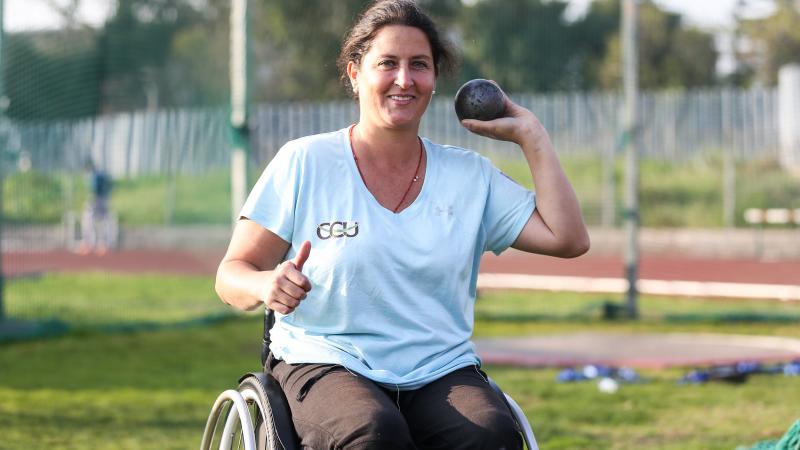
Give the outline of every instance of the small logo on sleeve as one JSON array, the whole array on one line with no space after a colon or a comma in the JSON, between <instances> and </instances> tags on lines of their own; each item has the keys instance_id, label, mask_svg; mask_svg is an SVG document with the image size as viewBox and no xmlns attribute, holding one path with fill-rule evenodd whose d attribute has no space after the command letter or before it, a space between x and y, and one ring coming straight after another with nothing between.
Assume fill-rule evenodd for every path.
<instances>
[{"instance_id":1,"label":"small logo on sleeve","mask_svg":"<svg viewBox=\"0 0 800 450\"><path fill-rule=\"evenodd\" d=\"M318 225L316 232L319 238L325 240L333 238L344 238L357 236L359 232L359 226L358 222L348 222L336 221L334 222L325 222Z\"/></svg>"}]
</instances>

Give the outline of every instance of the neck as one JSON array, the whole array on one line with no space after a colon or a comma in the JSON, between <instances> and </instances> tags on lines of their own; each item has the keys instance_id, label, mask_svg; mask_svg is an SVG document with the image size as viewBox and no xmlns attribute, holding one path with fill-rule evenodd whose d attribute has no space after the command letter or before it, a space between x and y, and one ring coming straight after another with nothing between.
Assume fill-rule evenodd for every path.
<instances>
[{"instance_id":1,"label":"neck","mask_svg":"<svg viewBox=\"0 0 800 450\"><path fill-rule=\"evenodd\" d=\"M377 165L387 167L402 167L408 165L410 161L419 159L420 146L416 128L402 129L381 129L369 126L361 120L353 129L353 139L359 158L366 159Z\"/></svg>"}]
</instances>

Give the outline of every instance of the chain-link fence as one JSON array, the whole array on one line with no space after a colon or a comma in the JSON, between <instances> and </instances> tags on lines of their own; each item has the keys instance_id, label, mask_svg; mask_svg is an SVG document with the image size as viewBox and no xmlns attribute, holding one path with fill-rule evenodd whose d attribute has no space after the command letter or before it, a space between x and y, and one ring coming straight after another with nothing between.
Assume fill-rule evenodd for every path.
<instances>
[{"instance_id":1,"label":"chain-link fence","mask_svg":"<svg viewBox=\"0 0 800 450\"><path fill-rule=\"evenodd\" d=\"M209 0L205 2L118 0L103 24L80 23L69 8L61 8L62 24L54 28L19 27L0 35L0 176L2 180L2 248L5 273L16 273L23 256L47 260L53 252L79 252L87 234L83 224L97 179L87 170L90 164L113 180L108 203L110 246L121 249L225 246L231 223L231 151L229 66L230 40L229 1ZM749 208L800 208L800 182L781 166L781 123L778 87L743 89L724 88L646 91L641 97L638 145L641 156L641 218L644 226L667 228L745 226L744 211ZM321 11L301 11L300 3L250 2L253 33L270 38L251 41L253 91L249 122L249 180L251 184L281 145L293 138L342 128L358 120L357 105L339 90L332 58L339 35L363 1L319 3ZM537 114L549 131L577 193L590 226L616 227L620 222L622 171L621 95L613 92L564 91L540 95L510 88L511 97ZM421 133L436 142L465 147L484 154L522 184L531 185L530 173L519 151L507 143L492 141L468 133L456 120L451 95L458 83L452 79L443 81L424 118ZM57 316L57 306L31 289L23 295ZM293 12L325 15L302 25L285 15ZM298 99L309 85L317 86L307 97L329 100L277 101L283 94ZM547 55L559 54L558 44L546 39ZM554 85L558 88L580 86L579 79ZM501 75L500 58L488 66ZM463 75L474 76L478 67L470 64ZM12 279L13 289L21 289L21 279ZM775 227L797 228L792 221ZM550 72L570 69L563 63ZM305 39L326 45L305 45ZM6 11L6 18L23 16ZM472 37L465 45L481 41ZM796 114L800 106L787 107Z\"/></svg>"},{"instance_id":2,"label":"chain-link fence","mask_svg":"<svg viewBox=\"0 0 800 450\"><path fill-rule=\"evenodd\" d=\"M79 211L86 193L81 176L84 161L91 159L115 180L113 204L122 228L147 225L229 224L229 152L228 117L225 108L186 109L120 113L68 121L31 122L8 120L2 124L6 136L5 213L7 249L34 250L36 246L66 247L64 218ZM698 91L685 93L650 93L642 96L639 148L645 163L661 165L664 177L701 163L719 182L714 191L697 194L715 197L720 205L725 195L732 195L739 212L748 207L798 207L790 199L774 199L787 203L757 204L746 197L736 201L737 192L723 193L722 158L731 157L742 178L752 165L768 165L778 159L778 129L776 89ZM575 93L550 95L513 95L514 99L536 113L548 129L568 170L582 170L571 174L591 225L613 225L616 218L602 218L599 211L616 209L617 196L591 197L601 192L616 192L618 154L620 149L619 113L622 97L610 94ZM357 120L357 106L351 101L255 104L251 117L251 181L285 142L296 137L339 129ZM530 181L520 153L511 145L472 135L457 123L450 98L435 98L423 122L422 134L435 141L469 148L484 154L525 183ZM723 216L709 214L704 223L659 223L644 214L644 223L651 226L723 226ZM51 226L49 233L26 244L16 233L30 234L30 226ZM603 177L603 168L609 166L613 176ZM768 201L768 193L752 195ZM195 204L195 197L203 197L203 205ZM648 180L646 171L642 179L646 187Z\"/></svg>"}]
</instances>

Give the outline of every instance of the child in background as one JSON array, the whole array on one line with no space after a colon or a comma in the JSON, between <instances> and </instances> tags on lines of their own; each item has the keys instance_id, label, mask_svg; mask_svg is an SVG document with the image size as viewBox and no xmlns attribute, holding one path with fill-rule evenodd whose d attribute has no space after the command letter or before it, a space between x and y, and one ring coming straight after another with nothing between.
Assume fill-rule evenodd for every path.
<instances>
[{"instance_id":1,"label":"child in background","mask_svg":"<svg viewBox=\"0 0 800 450\"><path fill-rule=\"evenodd\" d=\"M108 250L110 244L111 232L109 209L109 203L112 186L112 181L109 175L96 167L93 161L90 159L85 162L84 168L87 175L87 181L90 196L83 211L81 223L81 243L78 248L78 253L84 255L94 252L98 255L104 255Z\"/></svg>"}]
</instances>

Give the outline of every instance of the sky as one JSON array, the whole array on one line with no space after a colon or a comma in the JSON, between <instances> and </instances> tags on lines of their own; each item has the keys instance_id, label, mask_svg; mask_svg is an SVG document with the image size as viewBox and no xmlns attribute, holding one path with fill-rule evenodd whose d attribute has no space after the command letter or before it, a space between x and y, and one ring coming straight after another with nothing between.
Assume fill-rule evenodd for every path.
<instances>
[{"instance_id":1,"label":"sky","mask_svg":"<svg viewBox=\"0 0 800 450\"><path fill-rule=\"evenodd\" d=\"M709 30L718 31L730 28L733 23L733 14L737 0L654 0L663 9L682 14L688 23ZM29 29L55 28L59 26L61 20L47 5L47 0L4 0L5 6L4 22L7 31L15 31ZM99 25L110 12L113 0L82 0L81 16L85 22ZM750 0L751 5L746 14L754 16L759 16L769 13L771 9L771 0ZM591 0L570 0L569 13L572 17L579 17L585 10ZM49 0L64 4L69 2L65 0Z\"/></svg>"},{"instance_id":2,"label":"sky","mask_svg":"<svg viewBox=\"0 0 800 450\"><path fill-rule=\"evenodd\" d=\"M736 6L738 0L654 0L662 9L672 12L680 13L687 23L707 30L718 31L732 28L734 21L734 14ZM766 15L773 11L772 0L750 0L747 8L743 13L749 17L758 17ZM568 12L579 16L587 7L591 0L571 0Z\"/></svg>"},{"instance_id":3,"label":"sky","mask_svg":"<svg viewBox=\"0 0 800 450\"><path fill-rule=\"evenodd\" d=\"M4 0L4 24L6 32L35 29L57 28L61 23L59 16L53 12L52 8L48 6L45 0ZM91 24L101 24L110 13L113 0L83 0L81 4L80 15L82 19ZM69 2L62 0L53 0L59 4L66 4Z\"/></svg>"},{"instance_id":4,"label":"sky","mask_svg":"<svg viewBox=\"0 0 800 450\"><path fill-rule=\"evenodd\" d=\"M653 0L664 10L681 14L687 24L715 33L716 46L720 56L717 62L717 71L721 74L729 73L735 66L732 49L732 32L736 7L739 0ZM4 24L7 32L36 29L57 28L61 25L61 20L48 5L48 1L66 5L70 0L4 0ZM82 21L87 24L100 25L111 12L115 0L82 0L79 13ZM747 17L763 17L773 11L773 0L747 0L747 9L738 12ZM568 18L579 18L586 10L592 0L570 0L567 12ZM480 0L462 0L467 3Z\"/></svg>"}]
</instances>

